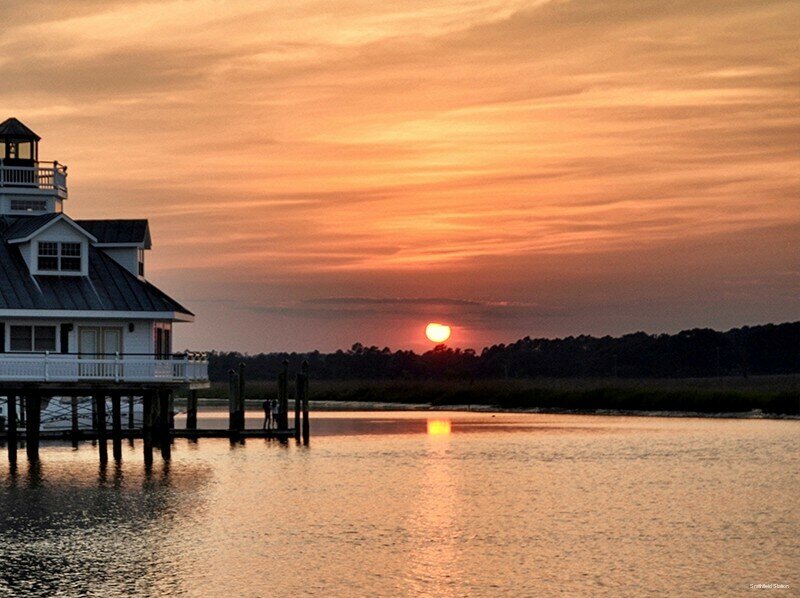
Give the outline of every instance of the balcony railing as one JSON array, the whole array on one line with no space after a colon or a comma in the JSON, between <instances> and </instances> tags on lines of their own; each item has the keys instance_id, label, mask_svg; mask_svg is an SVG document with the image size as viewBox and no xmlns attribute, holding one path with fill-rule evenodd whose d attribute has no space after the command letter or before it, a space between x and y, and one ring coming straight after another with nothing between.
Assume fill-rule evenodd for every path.
<instances>
[{"instance_id":1,"label":"balcony railing","mask_svg":"<svg viewBox=\"0 0 800 598\"><path fill-rule=\"evenodd\" d=\"M57 162L36 162L33 167L21 166L12 166L5 164L0 159L0 187L16 187L49 190L53 190L61 196L66 198L67 190L66 178L67 174L67 167Z\"/></svg>"},{"instance_id":2,"label":"balcony railing","mask_svg":"<svg viewBox=\"0 0 800 598\"><path fill-rule=\"evenodd\" d=\"M12 353L0 354L0 381L29 382L67 382L170 383L197 383L208 382L208 360L204 354L190 353L178 356L173 355L161 357L157 355L125 354L102 355L54 354L46 353Z\"/></svg>"}]
</instances>

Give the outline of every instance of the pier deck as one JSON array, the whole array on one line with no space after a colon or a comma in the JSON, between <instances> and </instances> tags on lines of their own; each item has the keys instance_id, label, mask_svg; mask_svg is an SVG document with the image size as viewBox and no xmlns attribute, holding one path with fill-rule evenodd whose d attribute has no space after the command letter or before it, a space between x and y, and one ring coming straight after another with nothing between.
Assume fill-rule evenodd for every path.
<instances>
[{"instance_id":1,"label":"pier deck","mask_svg":"<svg viewBox=\"0 0 800 598\"><path fill-rule=\"evenodd\" d=\"M217 429L171 429L168 434L172 438L186 438L190 439L207 438L225 438L234 440L247 439L268 439L287 440L296 436L295 429L291 428L287 430L274 430L251 429L239 430ZM100 440L104 437L110 440L110 435L91 430L80 430L76 433L67 429L63 430L41 430L38 434L38 441L87 441ZM140 429L123 429L118 434L121 439L135 439L140 440L144 438L144 431ZM19 430L16 435L17 441L26 441L26 431ZM8 433L4 431L0 433L0 442L4 443L8 441Z\"/></svg>"}]
</instances>

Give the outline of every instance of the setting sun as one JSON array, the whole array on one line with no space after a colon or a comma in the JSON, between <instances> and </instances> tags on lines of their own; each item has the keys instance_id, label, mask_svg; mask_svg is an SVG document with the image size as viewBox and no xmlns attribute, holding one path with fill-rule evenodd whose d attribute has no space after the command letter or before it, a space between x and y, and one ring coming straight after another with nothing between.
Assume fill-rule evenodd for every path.
<instances>
[{"instance_id":1,"label":"setting sun","mask_svg":"<svg viewBox=\"0 0 800 598\"><path fill-rule=\"evenodd\" d=\"M444 325L437 323L429 323L426 328L425 333L427 338L432 342L441 343L447 341L451 335L451 330L450 326Z\"/></svg>"}]
</instances>

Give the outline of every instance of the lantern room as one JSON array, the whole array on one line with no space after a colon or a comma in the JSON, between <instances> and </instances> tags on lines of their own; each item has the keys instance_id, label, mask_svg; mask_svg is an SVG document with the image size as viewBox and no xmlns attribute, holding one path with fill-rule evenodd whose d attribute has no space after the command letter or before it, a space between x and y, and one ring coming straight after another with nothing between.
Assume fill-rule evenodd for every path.
<instances>
[{"instance_id":1,"label":"lantern room","mask_svg":"<svg viewBox=\"0 0 800 598\"><path fill-rule=\"evenodd\" d=\"M38 160L38 144L40 137L34 132L17 119L12 117L0 123L0 161L7 166L21 166L33 167Z\"/></svg>"}]
</instances>

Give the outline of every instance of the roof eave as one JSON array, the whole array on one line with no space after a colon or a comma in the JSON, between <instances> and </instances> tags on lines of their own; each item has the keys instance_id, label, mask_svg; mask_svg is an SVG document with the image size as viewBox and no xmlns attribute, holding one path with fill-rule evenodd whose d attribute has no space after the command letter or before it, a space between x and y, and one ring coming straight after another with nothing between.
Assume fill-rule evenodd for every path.
<instances>
[{"instance_id":1,"label":"roof eave","mask_svg":"<svg viewBox=\"0 0 800 598\"><path fill-rule=\"evenodd\" d=\"M0 309L0 317L41 318L55 319L59 318L72 319L112 319L135 320L166 320L176 322L194 322L195 318L194 314L176 311L137 311L115 310L69 310L47 309Z\"/></svg>"},{"instance_id":2,"label":"roof eave","mask_svg":"<svg viewBox=\"0 0 800 598\"><path fill-rule=\"evenodd\" d=\"M88 240L94 244L97 243L97 238L81 227L73 220L61 212L57 217L50 220L24 237L12 238L6 239L7 244L17 244L29 242L34 238L58 222L65 221L86 236Z\"/></svg>"}]
</instances>

